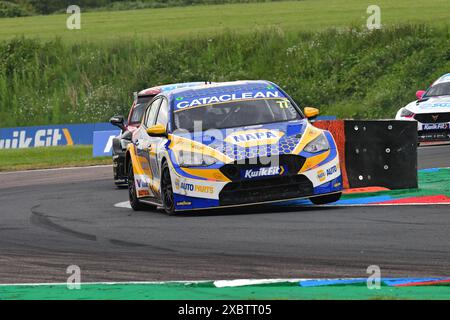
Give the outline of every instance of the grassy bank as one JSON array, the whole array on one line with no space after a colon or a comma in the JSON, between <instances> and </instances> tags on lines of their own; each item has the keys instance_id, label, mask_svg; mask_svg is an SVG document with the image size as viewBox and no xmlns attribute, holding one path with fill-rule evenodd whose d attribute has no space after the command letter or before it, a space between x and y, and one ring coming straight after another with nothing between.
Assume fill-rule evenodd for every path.
<instances>
[{"instance_id":1,"label":"grassy bank","mask_svg":"<svg viewBox=\"0 0 450 320\"><path fill-rule=\"evenodd\" d=\"M7 171L36 169L62 167L81 166L107 164L111 164L111 157L92 158L92 146L61 146L59 147L47 147L23 149L16 149L0 150L0 171Z\"/></svg>"},{"instance_id":2,"label":"grassy bank","mask_svg":"<svg viewBox=\"0 0 450 320\"><path fill-rule=\"evenodd\" d=\"M288 32L323 30L327 28L346 27L351 24L360 26L365 25L368 17L367 8L374 3L368 0L305 0L303 1L291 1L239 4L230 4L207 6L199 6L123 11L93 12L82 12L81 23L81 30L67 30L66 25L68 14L0 19L0 40L9 39L22 35L45 40L53 40L55 36L61 37L64 42L73 43L83 41L107 42L111 40L135 38L140 39L156 38L173 39L183 39L199 36L209 36L228 30L244 33L263 27L276 27ZM450 22L450 2L446 0L430 0L425 2L404 0L379 0L375 3L381 8L381 21L384 26L406 23L431 23L438 26Z\"/></svg>"},{"instance_id":3,"label":"grassy bank","mask_svg":"<svg viewBox=\"0 0 450 320\"><path fill-rule=\"evenodd\" d=\"M56 15L6 19L0 19L0 127L107 121L112 114L127 114L131 101L132 92L150 86L167 83L208 80L215 81L246 79L268 79L281 85L300 105L320 107L322 113L355 118L392 118L398 109L415 98L414 91L427 87L435 78L450 70L450 33L447 25L450 21L450 3L446 0L431 0L426 3L403 0L395 1L379 0L383 30L368 32L364 25L368 16L366 12L369 2L357 0L304 0L306 1L252 3L108 12L82 13L82 29L70 31L65 28L66 15Z\"/></svg>"},{"instance_id":4,"label":"grassy bank","mask_svg":"<svg viewBox=\"0 0 450 320\"><path fill-rule=\"evenodd\" d=\"M450 70L450 33L446 27L402 25L372 32L362 29L355 28L344 31L330 30L319 32L284 32L280 29L263 29L250 34L224 33L211 37L177 41L153 40L120 40L103 43L67 44L57 40L48 42L19 39L0 43L0 127L27 125L107 121L111 115L118 113L127 114L131 101L132 91L159 84L200 80L218 81L244 79L268 79L280 84L300 105L319 107L323 113L355 118L393 118L397 109L415 99L415 90L426 87L440 75Z\"/></svg>"}]
</instances>

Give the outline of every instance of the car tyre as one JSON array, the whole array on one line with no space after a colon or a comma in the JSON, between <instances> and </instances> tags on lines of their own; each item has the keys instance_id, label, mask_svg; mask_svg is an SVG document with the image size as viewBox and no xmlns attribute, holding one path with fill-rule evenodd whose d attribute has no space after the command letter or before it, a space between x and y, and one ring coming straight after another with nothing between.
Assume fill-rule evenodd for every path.
<instances>
[{"instance_id":1,"label":"car tyre","mask_svg":"<svg viewBox=\"0 0 450 320\"><path fill-rule=\"evenodd\" d=\"M137 196L136 186L134 176L133 168L131 163L130 163L128 171L128 185L129 201L131 206L133 210L138 211L144 209L144 205L139 199Z\"/></svg>"},{"instance_id":2,"label":"car tyre","mask_svg":"<svg viewBox=\"0 0 450 320\"><path fill-rule=\"evenodd\" d=\"M173 215L175 212L175 206L174 197L169 167L167 163L168 162L164 162L162 166L161 173L161 196L164 212L169 215Z\"/></svg>"},{"instance_id":3,"label":"car tyre","mask_svg":"<svg viewBox=\"0 0 450 320\"><path fill-rule=\"evenodd\" d=\"M318 205L331 203L336 202L341 198L342 193L340 192L338 193L336 193L322 196L314 197L310 198L310 201L314 204Z\"/></svg>"}]
</instances>

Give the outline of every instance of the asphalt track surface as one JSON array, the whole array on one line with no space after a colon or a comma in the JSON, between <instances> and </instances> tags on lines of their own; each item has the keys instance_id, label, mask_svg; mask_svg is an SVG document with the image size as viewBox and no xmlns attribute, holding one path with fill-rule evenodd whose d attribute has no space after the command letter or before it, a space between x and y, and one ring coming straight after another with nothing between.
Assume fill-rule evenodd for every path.
<instances>
[{"instance_id":1,"label":"asphalt track surface","mask_svg":"<svg viewBox=\"0 0 450 320\"><path fill-rule=\"evenodd\" d=\"M127 190L115 189L111 182L111 166L100 167L7 173L0 174L0 283L13 283L66 282L68 265L80 265L82 281L139 281L262 278L312 278L365 277L368 265L379 265L383 276L450 276L450 207L437 205L421 206L331 208L248 208L174 216L169 216L157 211L134 212L125 208L115 208L113 204L127 200ZM419 148L419 168L450 167L450 146Z\"/></svg>"}]
</instances>

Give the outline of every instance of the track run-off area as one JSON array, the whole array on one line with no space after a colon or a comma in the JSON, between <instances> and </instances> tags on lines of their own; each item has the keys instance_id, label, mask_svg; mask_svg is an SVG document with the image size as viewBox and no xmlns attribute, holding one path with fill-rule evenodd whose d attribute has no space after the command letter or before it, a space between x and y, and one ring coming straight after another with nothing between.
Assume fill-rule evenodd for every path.
<instances>
[{"instance_id":1,"label":"track run-off area","mask_svg":"<svg viewBox=\"0 0 450 320\"><path fill-rule=\"evenodd\" d=\"M127 201L127 190L113 187L111 166L0 173L0 283L65 283L68 276L65 269L72 264L81 267L81 282L255 279L284 278L345 278L366 277L368 265L379 265L383 277L449 277L450 253L450 206L437 204L391 206L325 207L273 206L251 207L168 216L159 211L135 212L127 208L117 208L115 204ZM419 169L442 167L450 167L450 146L419 147Z\"/></svg>"}]
</instances>

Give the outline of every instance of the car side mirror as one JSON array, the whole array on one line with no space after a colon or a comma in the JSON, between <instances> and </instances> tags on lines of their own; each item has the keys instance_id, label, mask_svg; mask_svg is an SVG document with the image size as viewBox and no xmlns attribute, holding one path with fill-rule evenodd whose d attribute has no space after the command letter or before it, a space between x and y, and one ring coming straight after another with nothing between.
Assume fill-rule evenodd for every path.
<instances>
[{"instance_id":1,"label":"car side mirror","mask_svg":"<svg viewBox=\"0 0 450 320\"><path fill-rule=\"evenodd\" d=\"M311 107L306 107L304 108L304 112L305 116L309 119L313 119L316 118L319 114L319 109Z\"/></svg>"},{"instance_id":2,"label":"car side mirror","mask_svg":"<svg viewBox=\"0 0 450 320\"><path fill-rule=\"evenodd\" d=\"M119 127L122 131L125 131L125 121L123 116L119 115L120 116L114 116L110 119L110 123L115 126Z\"/></svg>"},{"instance_id":3,"label":"car side mirror","mask_svg":"<svg viewBox=\"0 0 450 320\"><path fill-rule=\"evenodd\" d=\"M426 91L424 90L419 90L416 92L416 96L418 100L421 100Z\"/></svg>"},{"instance_id":4,"label":"car side mirror","mask_svg":"<svg viewBox=\"0 0 450 320\"><path fill-rule=\"evenodd\" d=\"M149 136L166 136L167 134L166 128L164 125L160 124L157 124L147 129L147 132Z\"/></svg>"}]
</instances>

